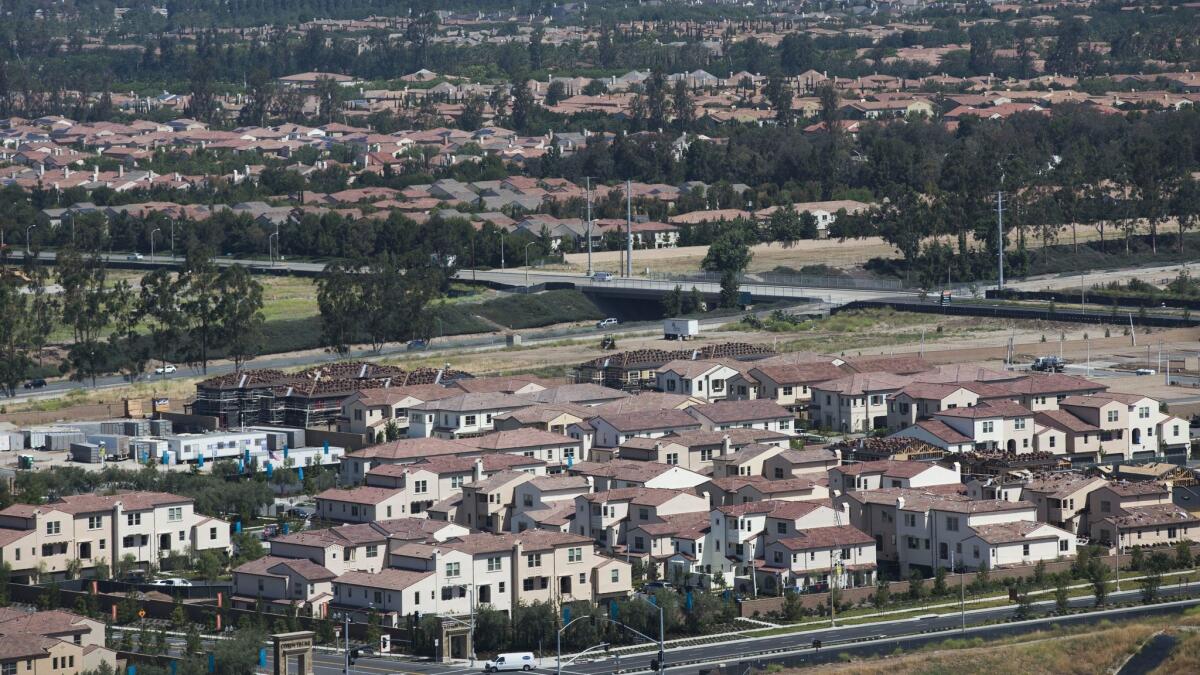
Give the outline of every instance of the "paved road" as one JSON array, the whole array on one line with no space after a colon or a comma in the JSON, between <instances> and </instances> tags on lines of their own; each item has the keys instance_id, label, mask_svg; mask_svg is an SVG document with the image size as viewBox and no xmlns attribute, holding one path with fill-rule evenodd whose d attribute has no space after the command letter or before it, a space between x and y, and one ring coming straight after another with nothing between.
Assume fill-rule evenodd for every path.
<instances>
[{"instance_id":1,"label":"paved road","mask_svg":"<svg viewBox=\"0 0 1200 675\"><path fill-rule=\"evenodd\" d=\"M674 673L693 673L715 664L741 662L750 660L768 662L796 655L817 656L811 648L814 639L820 639L823 644L820 654L834 655L841 652L862 649L899 640L907 649L917 637L929 634L939 640L953 636L961 626L960 614L932 615L924 617L834 628L822 628L800 633L666 650L668 670ZM420 675L462 675L480 670L465 663L438 664L422 661L371 658L358 660L353 671L365 673L414 673ZM656 656L652 650L639 653L622 654L619 659L603 655L598 660L564 665L563 672L572 675L608 675L617 671L649 671L649 661ZM966 611L967 632L975 634L995 629L989 625L1011 618L1017 612L1014 605ZM315 658L315 674L332 675L342 672L341 655L323 654ZM1058 617L1052 620L1057 623L1076 621L1094 622L1104 618L1112 619L1124 614L1135 614L1141 607L1070 618ZM1160 595L1167 598L1200 591L1200 582L1188 586L1164 585ZM1110 593L1110 602L1137 600L1141 590ZM555 672L554 653L545 654L538 672L549 675ZM1095 604L1091 597L1071 599L1071 607L1088 608ZM1052 610L1053 600L1034 603L1034 613ZM1003 623L1001 630L1019 628L1022 623ZM1026 622L1032 627L1041 627L1043 620ZM1200 599L1189 599L1190 605L1200 605Z\"/></svg>"}]
</instances>

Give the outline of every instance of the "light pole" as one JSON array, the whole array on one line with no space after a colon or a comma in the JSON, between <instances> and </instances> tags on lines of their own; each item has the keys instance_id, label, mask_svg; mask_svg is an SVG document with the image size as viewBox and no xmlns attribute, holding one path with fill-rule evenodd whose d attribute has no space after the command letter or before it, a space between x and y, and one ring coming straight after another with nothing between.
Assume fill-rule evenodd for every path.
<instances>
[{"instance_id":1,"label":"light pole","mask_svg":"<svg viewBox=\"0 0 1200 675\"><path fill-rule=\"evenodd\" d=\"M529 242L524 246L525 262L526 270L525 279L526 287L528 288L530 284L529 271L530 273L529 256L529 250L530 246L537 244L537 242Z\"/></svg>"},{"instance_id":2,"label":"light pole","mask_svg":"<svg viewBox=\"0 0 1200 675\"><path fill-rule=\"evenodd\" d=\"M963 581L963 573L959 572L960 582L960 605L961 627L962 631L965 632L965 587ZM951 571L954 573L955 569L954 552L952 550L950 553Z\"/></svg>"},{"instance_id":3,"label":"light pole","mask_svg":"<svg viewBox=\"0 0 1200 675\"><path fill-rule=\"evenodd\" d=\"M349 629L350 621L349 612L345 611L343 614L344 620L344 643L345 647L344 652L344 671L347 675L351 675L350 662L350 646Z\"/></svg>"},{"instance_id":4,"label":"light pole","mask_svg":"<svg viewBox=\"0 0 1200 675\"><path fill-rule=\"evenodd\" d=\"M151 231L150 237L151 259L153 259L155 254L155 234L161 232L161 228L157 228Z\"/></svg>"},{"instance_id":5,"label":"light pole","mask_svg":"<svg viewBox=\"0 0 1200 675\"><path fill-rule=\"evenodd\" d=\"M1120 581L1120 565L1121 561L1120 559L1122 546L1121 545L1121 536L1118 529L1117 535L1115 565L1116 587L1117 592L1121 592Z\"/></svg>"},{"instance_id":6,"label":"light pole","mask_svg":"<svg viewBox=\"0 0 1200 675\"><path fill-rule=\"evenodd\" d=\"M274 239L278 236L278 232L275 232L269 235L268 240L269 257L273 266L276 259L275 250L272 246L272 239Z\"/></svg>"},{"instance_id":7,"label":"light pole","mask_svg":"<svg viewBox=\"0 0 1200 675\"><path fill-rule=\"evenodd\" d=\"M170 223L171 230L170 231L170 245L171 257L173 261L175 257L175 233L176 221L171 218Z\"/></svg>"},{"instance_id":8,"label":"light pole","mask_svg":"<svg viewBox=\"0 0 1200 675\"><path fill-rule=\"evenodd\" d=\"M498 232L500 240L500 253L501 269L504 270L505 269L504 246L504 231L502 230Z\"/></svg>"},{"instance_id":9,"label":"light pole","mask_svg":"<svg viewBox=\"0 0 1200 675\"><path fill-rule=\"evenodd\" d=\"M30 231L38 225L37 223L33 223L26 228L26 254L30 254Z\"/></svg>"},{"instance_id":10,"label":"light pole","mask_svg":"<svg viewBox=\"0 0 1200 675\"><path fill-rule=\"evenodd\" d=\"M664 668L665 654L665 640L664 617L663 609L661 605L655 601L651 601L648 596L642 595L633 596L641 599L650 604L658 610L659 614L659 626L660 630L659 641L659 653L658 658L659 668L660 672Z\"/></svg>"}]
</instances>

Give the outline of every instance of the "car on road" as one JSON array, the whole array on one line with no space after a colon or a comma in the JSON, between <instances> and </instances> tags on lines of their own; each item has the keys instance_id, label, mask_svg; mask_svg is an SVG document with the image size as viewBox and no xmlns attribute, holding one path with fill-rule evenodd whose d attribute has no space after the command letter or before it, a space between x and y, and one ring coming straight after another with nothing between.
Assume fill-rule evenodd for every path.
<instances>
[{"instance_id":1,"label":"car on road","mask_svg":"<svg viewBox=\"0 0 1200 675\"><path fill-rule=\"evenodd\" d=\"M612 280L613 276L610 272L595 272L592 277L593 281L602 282L607 282Z\"/></svg>"},{"instance_id":2,"label":"car on road","mask_svg":"<svg viewBox=\"0 0 1200 675\"><path fill-rule=\"evenodd\" d=\"M1031 370L1041 372L1047 372L1060 373L1064 371L1066 364L1064 360L1056 356L1037 357L1031 365Z\"/></svg>"},{"instance_id":3,"label":"car on road","mask_svg":"<svg viewBox=\"0 0 1200 675\"><path fill-rule=\"evenodd\" d=\"M145 257L141 254L136 252L128 255L126 260L141 260Z\"/></svg>"},{"instance_id":4,"label":"car on road","mask_svg":"<svg viewBox=\"0 0 1200 675\"><path fill-rule=\"evenodd\" d=\"M30 380L24 384L24 388L29 390L43 388L47 385L46 380L42 378L36 378Z\"/></svg>"},{"instance_id":5,"label":"car on road","mask_svg":"<svg viewBox=\"0 0 1200 675\"><path fill-rule=\"evenodd\" d=\"M151 584L156 586L179 587L192 587L192 582L186 579L178 578L165 578L153 581Z\"/></svg>"},{"instance_id":6,"label":"car on road","mask_svg":"<svg viewBox=\"0 0 1200 675\"><path fill-rule=\"evenodd\" d=\"M173 364L165 364L160 366L155 369L155 373L160 375L167 374L172 374L177 372L177 367Z\"/></svg>"},{"instance_id":7,"label":"car on road","mask_svg":"<svg viewBox=\"0 0 1200 675\"><path fill-rule=\"evenodd\" d=\"M315 508L310 506L294 506L288 510L288 514L293 517L307 519L313 517L316 512Z\"/></svg>"},{"instance_id":8,"label":"car on road","mask_svg":"<svg viewBox=\"0 0 1200 675\"><path fill-rule=\"evenodd\" d=\"M596 327L601 329L616 326L619 324L619 320L613 317L609 317L599 321L596 325Z\"/></svg>"},{"instance_id":9,"label":"car on road","mask_svg":"<svg viewBox=\"0 0 1200 675\"><path fill-rule=\"evenodd\" d=\"M655 592L659 590L676 590L676 586L670 582L662 581L650 581L643 586L643 592L647 594Z\"/></svg>"},{"instance_id":10,"label":"car on road","mask_svg":"<svg viewBox=\"0 0 1200 675\"><path fill-rule=\"evenodd\" d=\"M498 654L495 660L489 660L484 662L484 672L488 672L492 673L500 671L529 671L536 667L536 662L531 652L519 652L515 653L504 653Z\"/></svg>"},{"instance_id":11,"label":"car on road","mask_svg":"<svg viewBox=\"0 0 1200 675\"><path fill-rule=\"evenodd\" d=\"M1135 375L1141 376L1154 375L1156 374L1156 370L1151 368L1140 368L1135 371Z\"/></svg>"},{"instance_id":12,"label":"car on road","mask_svg":"<svg viewBox=\"0 0 1200 675\"><path fill-rule=\"evenodd\" d=\"M415 339L408 342L406 346L406 350L411 351L416 351L428 349L428 341L421 339Z\"/></svg>"}]
</instances>

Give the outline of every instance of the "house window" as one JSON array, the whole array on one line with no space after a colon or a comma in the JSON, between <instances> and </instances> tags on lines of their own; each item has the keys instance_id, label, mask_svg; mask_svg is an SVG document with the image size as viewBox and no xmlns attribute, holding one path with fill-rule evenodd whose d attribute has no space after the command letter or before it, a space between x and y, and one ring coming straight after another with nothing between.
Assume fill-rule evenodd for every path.
<instances>
[{"instance_id":1,"label":"house window","mask_svg":"<svg viewBox=\"0 0 1200 675\"><path fill-rule=\"evenodd\" d=\"M127 525L132 526L141 525L141 513L131 513L127 515Z\"/></svg>"},{"instance_id":2,"label":"house window","mask_svg":"<svg viewBox=\"0 0 1200 675\"><path fill-rule=\"evenodd\" d=\"M946 517L946 527L948 531L956 532L959 531L959 517Z\"/></svg>"},{"instance_id":3,"label":"house window","mask_svg":"<svg viewBox=\"0 0 1200 675\"><path fill-rule=\"evenodd\" d=\"M780 534L787 534L787 526L785 522L778 522L777 525L777 532Z\"/></svg>"},{"instance_id":4,"label":"house window","mask_svg":"<svg viewBox=\"0 0 1200 675\"><path fill-rule=\"evenodd\" d=\"M525 578L523 581L523 591L530 591L534 590L534 578Z\"/></svg>"},{"instance_id":5,"label":"house window","mask_svg":"<svg viewBox=\"0 0 1200 675\"><path fill-rule=\"evenodd\" d=\"M1066 539L1061 539L1059 542L1059 548L1060 552L1067 552L1069 549L1069 541Z\"/></svg>"},{"instance_id":6,"label":"house window","mask_svg":"<svg viewBox=\"0 0 1200 675\"><path fill-rule=\"evenodd\" d=\"M881 405L883 402L883 395L870 395L870 405Z\"/></svg>"},{"instance_id":7,"label":"house window","mask_svg":"<svg viewBox=\"0 0 1200 675\"><path fill-rule=\"evenodd\" d=\"M1014 429L1019 430L1024 430L1026 427L1026 418L1018 418L1014 420Z\"/></svg>"},{"instance_id":8,"label":"house window","mask_svg":"<svg viewBox=\"0 0 1200 675\"><path fill-rule=\"evenodd\" d=\"M102 516L89 516L88 521L88 530L96 530L102 528Z\"/></svg>"},{"instance_id":9,"label":"house window","mask_svg":"<svg viewBox=\"0 0 1200 675\"><path fill-rule=\"evenodd\" d=\"M907 527L916 527L916 518L915 514L907 513L904 516L904 525Z\"/></svg>"},{"instance_id":10,"label":"house window","mask_svg":"<svg viewBox=\"0 0 1200 675\"><path fill-rule=\"evenodd\" d=\"M427 480L419 480L414 482L414 489L417 494L423 494L427 492Z\"/></svg>"},{"instance_id":11,"label":"house window","mask_svg":"<svg viewBox=\"0 0 1200 675\"><path fill-rule=\"evenodd\" d=\"M667 453L666 458L666 465L678 465L678 460L679 456L678 453Z\"/></svg>"},{"instance_id":12,"label":"house window","mask_svg":"<svg viewBox=\"0 0 1200 675\"><path fill-rule=\"evenodd\" d=\"M774 467L774 479L784 479L784 470L780 467Z\"/></svg>"},{"instance_id":13,"label":"house window","mask_svg":"<svg viewBox=\"0 0 1200 675\"><path fill-rule=\"evenodd\" d=\"M668 379L666 383L667 385L667 391L672 392L676 390L676 381L673 379Z\"/></svg>"},{"instance_id":14,"label":"house window","mask_svg":"<svg viewBox=\"0 0 1200 675\"><path fill-rule=\"evenodd\" d=\"M463 419L463 426L475 426L477 419L476 415L466 415Z\"/></svg>"},{"instance_id":15,"label":"house window","mask_svg":"<svg viewBox=\"0 0 1200 675\"><path fill-rule=\"evenodd\" d=\"M378 545L373 544L365 546L365 556L368 558L378 557Z\"/></svg>"},{"instance_id":16,"label":"house window","mask_svg":"<svg viewBox=\"0 0 1200 675\"><path fill-rule=\"evenodd\" d=\"M500 571L502 568L502 558L498 557L489 557L487 560L487 571L492 572Z\"/></svg>"},{"instance_id":17,"label":"house window","mask_svg":"<svg viewBox=\"0 0 1200 675\"><path fill-rule=\"evenodd\" d=\"M1023 546L1022 553L1023 557L1028 558L1030 555L1030 544L1026 543Z\"/></svg>"},{"instance_id":18,"label":"house window","mask_svg":"<svg viewBox=\"0 0 1200 675\"><path fill-rule=\"evenodd\" d=\"M1107 500L1102 500L1100 503L1100 509L1101 513L1111 513L1111 502Z\"/></svg>"},{"instance_id":19,"label":"house window","mask_svg":"<svg viewBox=\"0 0 1200 675\"><path fill-rule=\"evenodd\" d=\"M644 508L639 508L639 519L644 521L649 519L649 515L648 509Z\"/></svg>"},{"instance_id":20,"label":"house window","mask_svg":"<svg viewBox=\"0 0 1200 675\"><path fill-rule=\"evenodd\" d=\"M61 530L61 523L58 521L51 521L46 523L46 535L55 535L60 534Z\"/></svg>"},{"instance_id":21,"label":"house window","mask_svg":"<svg viewBox=\"0 0 1200 675\"><path fill-rule=\"evenodd\" d=\"M612 583L619 583L620 579L619 569L613 568L610 574L610 579Z\"/></svg>"},{"instance_id":22,"label":"house window","mask_svg":"<svg viewBox=\"0 0 1200 675\"><path fill-rule=\"evenodd\" d=\"M217 527L210 527L209 533L210 535L210 540L216 540L218 533Z\"/></svg>"},{"instance_id":23,"label":"house window","mask_svg":"<svg viewBox=\"0 0 1200 675\"><path fill-rule=\"evenodd\" d=\"M700 452L700 461L711 461L713 453L713 449L702 449Z\"/></svg>"},{"instance_id":24,"label":"house window","mask_svg":"<svg viewBox=\"0 0 1200 675\"><path fill-rule=\"evenodd\" d=\"M182 507L170 507L168 510L168 521L173 522L182 521Z\"/></svg>"},{"instance_id":25,"label":"house window","mask_svg":"<svg viewBox=\"0 0 1200 675\"><path fill-rule=\"evenodd\" d=\"M464 476L452 476L450 479L450 487L453 489L460 489L464 481Z\"/></svg>"},{"instance_id":26,"label":"house window","mask_svg":"<svg viewBox=\"0 0 1200 675\"><path fill-rule=\"evenodd\" d=\"M578 547L568 548L568 562L573 563L582 561L582 548Z\"/></svg>"},{"instance_id":27,"label":"house window","mask_svg":"<svg viewBox=\"0 0 1200 675\"><path fill-rule=\"evenodd\" d=\"M458 577L460 574L460 563L456 562L447 562L446 565L446 577Z\"/></svg>"},{"instance_id":28,"label":"house window","mask_svg":"<svg viewBox=\"0 0 1200 675\"><path fill-rule=\"evenodd\" d=\"M983 421L982 424L982 433L987 434L993 433L994 427L994 421Z\"/></svg>"},{"instance_id":29,"label":"house window","mask_svg":"<svg viewBox=\"0 0 1200 675\"><path fill-rule=\"evenodd\" d=\"M782 393L784 397L791 397L793 394L793 386L784 386L782 389Z\"/></svg>"},{"instance_id":30,"label":"house window","mask_svg":"<svg viewBox=\"0 0 1200 675\"><path fill-rule=\"evenodd\" d=\"M1111 410L1107 412L1107 421L1111 423L1118 421L1118 410Z\"/></svg>"},{"instance_id":31,"label":"house window","mask_svg":"<svg viewBox=\"0 0 1200 675\"><path fill-rule=\"evenodd\" d=\"M498 583L498 592L503 595L506 591L506 582L502 581Z\"/></svg>"},{"instance_id":32,"label":"house window","mask_svg":"<svg viewBox=\"0 0 1200 675\"><path fill-rule=\"evenodd\" d=\"M634 548L637 550L644 550L645 547L644 538L640 536L636 536L634 540Z\"/></svg>"},{"instance_id":33,"label":"house window","mask_svg":"<svg viewBox=\"0 0 1200 675\"><path fill-rule=\"evenodd\" d=\"M1141 419L1148 419L1150 415L1150 408L1147 406L1141 406L1138 410L1138 417Z\"/></svg>"},{"instance_id":34,"label":"house window","mask_svg":"<svg viewBox=\"0 0 1200 675\"><path fill-rule=\"evenodd\" d=\"M973 548L973 557L976 559L980 559L980 554L979 547L980 546L976 545Z\"/></svg>"},{"instance_id":35,"label":"house window","mask_svg":"<svg viewBox=\"0 0 1200 675\"><path fill-rule=\"evenodd\" d=\"M541 559L541 554L527 554L527 567L540 567L542 562Z\"/></svg>"},{"instance_id":36,"label":"house window","mask_svg":"<svg viewBox=\"0 0 1200 675\"><path fill-rule=\"evenodd\" d=\"M1051 449L1052 448L1056 447L1056 442L1057 438L1054 436L1049 436L1049 441L1048 445Z\"/></svg>"}]
</instances>

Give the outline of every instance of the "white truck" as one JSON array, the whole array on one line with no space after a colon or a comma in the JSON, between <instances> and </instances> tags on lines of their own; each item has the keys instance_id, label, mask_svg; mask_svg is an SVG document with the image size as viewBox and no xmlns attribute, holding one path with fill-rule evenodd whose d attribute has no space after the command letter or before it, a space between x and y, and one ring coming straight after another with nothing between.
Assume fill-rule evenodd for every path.
<instances>
[{"instance_id":1,"label":"white truck","mask_svg":"<svg viewBox=\"0 0 1200 675\"><path fill-rule=\"evenodd\" d=\"M699 321L696 319L664 319L664 338L670 340L685 340L694 338L699 335Z\"/></svg>"}]
</instances>

